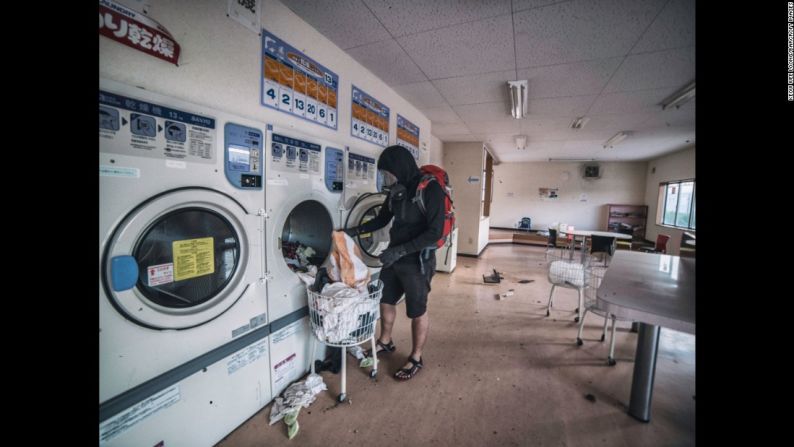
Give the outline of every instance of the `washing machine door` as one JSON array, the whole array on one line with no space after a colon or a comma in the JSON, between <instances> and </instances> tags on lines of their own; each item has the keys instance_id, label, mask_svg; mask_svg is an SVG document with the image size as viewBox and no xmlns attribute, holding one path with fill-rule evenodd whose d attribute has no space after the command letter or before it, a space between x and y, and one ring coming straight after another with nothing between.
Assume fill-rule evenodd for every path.
<instances>
[{"instance_id":1,"label":"washing machine door","mask_svg":"<svg viewBox=\"0 0 794 447\"><path fill-rule=\"evenodd\" d=\"M383 228L369 233L361 234L354 238L361 251L363 260L368 267L375 268L382 267L377 257L389 246L389 231L392 225L391 222ZM346 228L357 227L376 217L387 195L382 194L369 194L355 197L351 202L353 202L352 207L348 213L346 224Z\"/></svg>"},{"instance_id":2,"label":"washing machine door","mask_svg":"<svg viewBox=\"0 0 794 447\"><path fill-rule=\"evenodd\" d=\"M256 259L263 256L260 248L262 235L257 236L256 216L252 216L233 198L217 191L203 188L183 188L162 193L140 204L124 217L108 237L101 260L102 282L106 297L125 318L141 326L158 329L184 329L201 325L214 319L226 311L242 296L249 284L255 280L261 265Z\"/></svg>"}]
</instances>

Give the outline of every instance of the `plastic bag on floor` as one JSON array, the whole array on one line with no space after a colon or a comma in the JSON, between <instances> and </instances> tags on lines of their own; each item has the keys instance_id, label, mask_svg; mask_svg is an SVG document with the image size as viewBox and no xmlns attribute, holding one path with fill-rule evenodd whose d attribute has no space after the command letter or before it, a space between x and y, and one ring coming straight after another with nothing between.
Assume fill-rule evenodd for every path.
<instances>
[{"instance_id":1,"label":"plastic bag on floor","mask_svg":"<svg viewBox=\"0 0 794 447\"><path fill-rule=\"evenodd\" d=\"M345 232L339 231L333 231L332 238L333 242L329 258L330 264L328 268L328 273L332 280L337 282L340 281L351 287L365 290L370 280L370 275L369 270L361 259L362 255L358 247L353 240Z\"/></svg>"},{"instance_id":2,"label":"plastic bag on floor","mask_svg":"<svg viewBox=\"0 0 794 447\"><path fill-rule=\"evenodd\" d=\"M317 395L320 391L327 390L327 386L324 383L321 376L317 374L310 374L305 381L296 382L289 386L284 392L281 397L277 397L274 402L271 410L270 421L270 425L272 425L291 413L295 413L295 417L297 417L297 411L302 407L308 408L314 401Z\"/></svg>"}]
</instances>

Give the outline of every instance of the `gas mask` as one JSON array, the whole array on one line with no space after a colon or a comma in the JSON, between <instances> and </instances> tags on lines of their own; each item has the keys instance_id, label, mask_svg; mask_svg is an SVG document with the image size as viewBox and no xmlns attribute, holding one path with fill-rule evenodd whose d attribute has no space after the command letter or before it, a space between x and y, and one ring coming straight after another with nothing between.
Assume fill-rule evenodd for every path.
<instances>
[{"instance_id":1,"label":"gas mask","mask_svg":"<svg viewBox=\"0 0 794 447\"><path fill-rule=\"evenodd\" d=\"M393 174L388 171L378 169L377 174L377 188L379 192L388 192L393 186L397 184L397 178Z\"/></svg>"}]
</instances>

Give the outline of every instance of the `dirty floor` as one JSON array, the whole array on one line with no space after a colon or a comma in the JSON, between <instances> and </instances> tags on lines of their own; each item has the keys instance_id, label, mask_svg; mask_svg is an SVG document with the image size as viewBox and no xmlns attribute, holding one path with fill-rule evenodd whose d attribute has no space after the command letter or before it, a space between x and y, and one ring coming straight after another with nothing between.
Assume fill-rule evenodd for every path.
<instances>
[{"instance_id":1,"label":"dirty floor","mask_svg":"<svg viewBox=\"0 0 794 447\"><path fill-rule=\"evenodd\" d=\"M348 402L337 406L335 399L339 389L339 375L322 373L329 390L320 394L310 408L302 410L299 417L300 431L294 440L288 441L284 422L269 425L270 404L217 444L221 446L340 446L351 445L404 446L682 446L695 445L695 336L662 329L650 424L639 422L627 414L637 334L630 332L630 322L619 323L616 344L616 366L607 366L608 340L600 342L602 318L588 315L581 348L575 342L577 327L573 321L577 300L576 290L556 289L553 314L546 318L545 309L550 288L546 278L543 247L493 244L478 258L459 257L453 274L436 273L429 301L430 331L424 354L425 368L413 379L402 384L391 377L410 353L410 322L405 316L404 304L399 305L394 337L397 351L382 357L378 381L369 380L368 370L358 368L357 361L348 355ZM483 285L481 276L495 268L505 276L501 284ZM514 288L514 295L498 301L496 295ZM518 283L523 279L535 280L525 284Z\"/></svg>"}]
</instances>

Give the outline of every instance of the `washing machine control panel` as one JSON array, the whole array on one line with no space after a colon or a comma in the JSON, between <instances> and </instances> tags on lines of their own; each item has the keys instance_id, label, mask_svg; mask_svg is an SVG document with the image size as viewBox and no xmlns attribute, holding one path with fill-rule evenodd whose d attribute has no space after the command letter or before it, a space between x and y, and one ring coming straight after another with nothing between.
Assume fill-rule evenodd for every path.
<instances>
[{"instance_id":1,"label":"washing machine control panel","mask_svg":"<svg viewBox=\"0 0 794 447\"><path fill-rule=\"evenodd\" d=\"M241 189L262 189L263 168L262 163L263 143L264 135L261 130L228 122L224 128L224 168L225 174L230 183Z\"/></svg>"},{"instance_id":2,"label":"washing machine control panel","mask_svg":"<svg viewBox=\"0 0 794 447\"><path fill-rule=\"evenodd\" d=\"M376 180L376 160L373 158L351 152L349 152L348 159L347 180L356 183L370 183L374 184Z\"/></svg>"},{"instance_id":3,"label":"washing machine control panel","mask_svg":"<svg viewBox=\"0 0 794 447\"><path fill-rule=\"evenodd\" d=\"M270 151L271 159L271 169L278 171L298 173L320 174L321 145L274 133L273 133Z\"/></svg>"},{"instance_id":4,"label":"washing machine control panel","mask_svg":"<svg viewBox=\"0 0 794 447\"><path fill-rule=\"evenodd\" d=\"M344 185L344 153L342 150L330 147L325 147L325 184L328 190L332 192L342 192Z\"/></svg>"}]
</instances>

